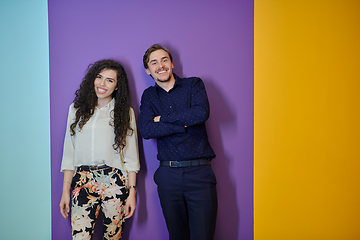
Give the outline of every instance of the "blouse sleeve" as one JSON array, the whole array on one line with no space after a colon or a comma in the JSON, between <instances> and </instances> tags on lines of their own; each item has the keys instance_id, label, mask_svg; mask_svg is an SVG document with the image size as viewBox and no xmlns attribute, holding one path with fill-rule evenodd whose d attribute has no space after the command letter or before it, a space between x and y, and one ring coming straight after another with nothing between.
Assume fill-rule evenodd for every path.
<instances>
[{"instance_id":1,"label":"blouse sleeve","mask_svg":"<svg viewBox=\"0 0 360 240\"><path fill-rule=\"evenodd\" d=\"M124 161L127 172L138 172L140 168L139 159L138 142L137 133L137 129L134 111L131 107L130 109L130 116L131 120L130 125L133 130L132 134L130 136L128 133L126 140L126 145L123 150L124 156Z\"/></svg>"},{"instance_id":2,"label":"blouse sleeve","mask_svg":"<svg viewBox=\"0 0 360 240\"><path fill-rule=\"evenodd\" d=\"M74 151L75 147L74 145L73 138L70 133L70 126L73 121L75 114L75 110L73 106L73 104L71 104L69 108L65 137L64 141L63 152L61 167L61 173L65 170L74 170Z\"/></svg>"}]
</instances>

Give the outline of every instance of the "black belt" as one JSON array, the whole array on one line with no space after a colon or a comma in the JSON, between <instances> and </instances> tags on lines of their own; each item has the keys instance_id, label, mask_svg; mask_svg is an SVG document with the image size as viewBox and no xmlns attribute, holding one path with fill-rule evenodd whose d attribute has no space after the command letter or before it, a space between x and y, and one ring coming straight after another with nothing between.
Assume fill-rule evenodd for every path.
<instances>
[{"instance_id":1,"label":"black belt","mask_svg":"<svg viewBox=\"0 0 360 240\"><path fill-rule=\"evenodd\" d=\"M77 171L94 171L103 169L108 168L109 168L109 166L102 164L101 165L97 165L91 166L83 165L77 168Z\"/></svg>"},{"instance_id":2,"label":"black belt","mask_svg":"<svg viewBox=\"0 0 360 240\"><path fill-rule=\"evenodd\" d=\"M177 167L187 167L194 166L207 165L211 165L211 161L207 159L203 158L203 159L188 160L182 161L160 161L160 165L162 166Z\"/></svg>"}]
</instances>

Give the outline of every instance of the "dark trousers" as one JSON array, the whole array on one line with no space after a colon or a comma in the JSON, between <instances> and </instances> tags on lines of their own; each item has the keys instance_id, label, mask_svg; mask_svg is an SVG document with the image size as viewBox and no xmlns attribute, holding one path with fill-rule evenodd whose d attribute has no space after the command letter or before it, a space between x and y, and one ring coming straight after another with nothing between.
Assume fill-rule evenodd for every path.
<instances>
[{"instance_id":1,"label":"dark trousers","mask_svg":"<svg viewBox=\"0 0 360 240\"><path fill-rule=\"evenodd\" d=\"M202 166L196 166L180 168L174 168L166 166L160 166L156 171L153 178L158 186L158 193L162 209L169 233L169 240L212 240L214 236L218 204L217 202L216 179L210 164Z\"/></svg>"}]
</instances>

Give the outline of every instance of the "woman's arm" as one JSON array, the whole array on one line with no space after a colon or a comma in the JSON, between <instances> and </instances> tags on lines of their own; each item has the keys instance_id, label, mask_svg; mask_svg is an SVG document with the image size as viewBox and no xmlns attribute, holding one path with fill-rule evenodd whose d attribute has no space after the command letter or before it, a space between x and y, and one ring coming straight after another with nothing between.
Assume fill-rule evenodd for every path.
<instances>
[{"instance_id":1,"label":"woman's arm","mask_svg":"<svg viewBox=\"0 0 360 240\"><path fill-rule=\"evenodd\" d=\"M128 173L128 181L130 189L129 190L129 195L126 201L125 210L125 219L132 217L136 208L136 189L131 187L131 186L135 186L136 188L136 172L133 171Z\"/></svg>"},{"instance_id":2,"label":"woman's arm","mask_svg":"<svg viewBox=\"0 0 360 240\"><path fill-rule=\"evenodd\" d=\"M60 211L63 217L67 220L70 209L69 205L70 201L70 192L71 184L74 172L73 170L64 170L64 171L63 191L60 203Z\"/></svg>"}]
</instances>

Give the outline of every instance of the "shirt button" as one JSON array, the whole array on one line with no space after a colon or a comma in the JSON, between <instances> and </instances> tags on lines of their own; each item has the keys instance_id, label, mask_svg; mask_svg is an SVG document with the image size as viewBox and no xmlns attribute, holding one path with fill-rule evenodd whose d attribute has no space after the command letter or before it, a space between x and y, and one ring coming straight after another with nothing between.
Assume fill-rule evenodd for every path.
<instances>
[{"instance_id":1,"label":"shirt button","mask_svg":"<svg viewBox=\"0 0 360 240\"><path fill-rule=\"evenodd\" d=\"M172 106L169 107L172 108Z\"/></svg>"}]
</instances>

